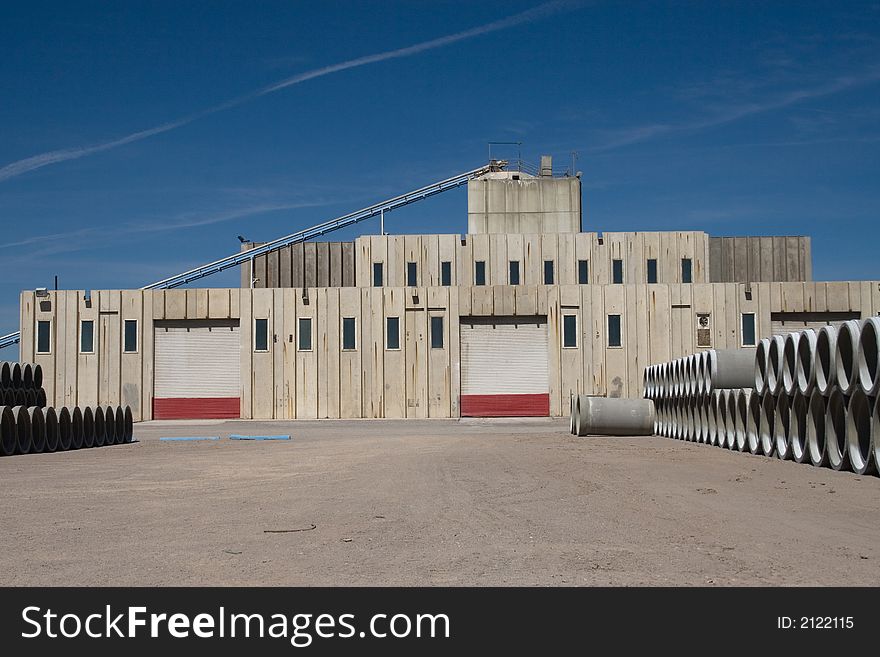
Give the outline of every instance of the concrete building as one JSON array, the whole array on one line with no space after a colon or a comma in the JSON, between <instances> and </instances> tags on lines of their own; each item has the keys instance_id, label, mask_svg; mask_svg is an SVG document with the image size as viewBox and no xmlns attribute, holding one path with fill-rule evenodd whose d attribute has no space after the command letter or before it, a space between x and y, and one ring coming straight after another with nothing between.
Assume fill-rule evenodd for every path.
<instances>
[{"instance_id":1,"label":"concrete building","mask_svg":"<svg viewBox=\"0 0 880 657\"><path fill-rule=\"evenodd\" d=\"M712 238L702 232L581 233L580 178L545 175L514 178L514 171L469 184L468 235L361 236L353 242L304 243L275 251L243 267L240 289L127 290L23 292L21 299L21 357L43 365L46 392L53 405L129 404L137 419L195 417L292 418L416 418L476 415L563 415L571 393L639 397L643 367L702 349L747 346L772 333L864 316L880 310L880 285L876 282L812 282L809 238Z\"/></svg>"}]
</instances>

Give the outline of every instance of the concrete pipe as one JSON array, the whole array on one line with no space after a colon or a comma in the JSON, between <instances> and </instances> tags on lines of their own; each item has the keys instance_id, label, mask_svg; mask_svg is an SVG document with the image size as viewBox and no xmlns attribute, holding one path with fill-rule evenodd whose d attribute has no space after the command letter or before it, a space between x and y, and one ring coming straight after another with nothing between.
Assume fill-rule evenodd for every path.
<instances>
[{"instance_id":1,"label":"concrete pipe","mask_svg":"<svg viewBox=\"0 0 880 657\"><path fill-rule=\"evenodd\" d=\"M785 336L782 355L782 376L783 382L782 387L785 393L791 398L797 388L797 358L800 340L800 332L792 332Z\"/></svg>"},{"instance_id":2,"label":"concrete pipe","mask_svg":"<svg viewBox=\"0 0 880 657\"><path fill-rule=\"evenodd\" d=\"M712 445L717 445L718 433L718 393L716 391L706 398L707 432L705 443Z\"/></svg>"},{"instance_id":3,"label":"concrete pipe","mask_svg":"<svg viewBox=\"0 0 880 657\"><path fill-rule=\"evenodd\" d=\"M648 383L649 372L648 368L643 368L642 385L642 398L649 399L649 381Z\"/></svg>"},{"instance_id":4,"label":"concrete pipe","mask_svg":"<svg viewBox=\"0 0 880 657\"><path fill-rule=\"evenodd\" d=\"M774 432L775 426L776 400L774 396L765 390L761 402L761 412L759 422L760 453L768 457L774 455L775 443L775 436Z\"/></svg>"},{"instance_id":5,"label":"concrete pipe","mask_svg":"<svg viewBox=\"0 0 880 657\"><path fill-rule=\"evenodd\" d=\"M92 408L87 406L82 408L82 435L83 437L82 446L86 448L91 448L95 446L96 431L95 422L95 416Z\"/></svg>"},{"instance_id":6,"label":"concrete pipe","mask_svg":"<svg viewBox=\"0 0 880 657\"><path fill-rule=\"evenodd\" d=\"M735 391L734 430L734 443L736 450L743 452L748 451L748 445L746 429L748 422L748 408L751 395L751 390L744 389Z\"/></svg>"},{"instance_id":7,"label":"concrete pipe","mask_svg":"<svg viewBox=\"0 0 880 657\"><path fill-rule=\"evenodd\" d=\"M727 432L726 447L732 450L736 449L736 430L737 408L738 403L737 399L740 389L730 389L727 395L727 409L726 422Z\"/></svg>"},{"instance_id":8,"label":"concrete pipe","mask_svg":"<svg viewBox=\"0 0 880 657\"><path fill-rule=\"evenodd\" d=\"M880 396L875 401L872 411L871 425L871 429L873 452L873 456L875 467L875 473L880 473L880 445Z\"/></svg>"},{"instance_id":9,"label":"concrete pipe","mask_svg":"<svg viewBox=\"0 0 880 657\"><path fill-rule=\"evenodd\" d=\"M880 368L878 368L878 360L880 352L880 317L868 317L861 325L857 363L859 384L866 395L875 396L880 392Z\"/></svg>"},{"instance_id":10,"label":"concrete pipe","mask_svg":"<svg viewBox=\"0 0 880 657\"><path fill-rule=\"evenodd\" d=\"M580 430L579 435L621 435L628 436L651 435L653 428L655 413L655 406L651 400L614 398L587 396L580 396Z\"/></svg>"},{"instance_id":11,"label":"concrete pipe","mask_svg":"<svg viewBox=\"0 0 880 657\"><path fill-rule=\"evenodd\" d=\"M826 410L826 398L820 393L818 389L814 389L809 399L807 415L807 449L810 461L813 466L822 467L828 464L825 439Z\"/></svg>"},{"instance_id":12,"label":"concrete pipe","mask_svg":"<svg viewBox=\"0 0 880 657\"><path fill-rule=\"evenodd\" d=\"M32 373L33 387L38 388L42 388L43 384L43 370L41 364L32 364Z\"/></svg>"},{"instance_id":13,"label":"concrete pipe","mask_svg":"<svg viewBox=\"0 0 880 657\"><path fill-rule=\"evenodd\" d=\"M680 408L680 398L674 398L671 402L670 433L670 437L677 440L679 437L681 409Z\"/></svg>"},{"instance_id":14,"label":"concrete pipe","mask_svg":"<svg viewBox=\"0 0 880 657\"><path fill-rule=\"evenodd\" d=\"M696 397L697 384L696 377L697 379L696 369L697 359L696 355L690 355L686 358L685 377L685 394L689 397Z\"/></svg>"},{"instance_id":15,"label":"concrete pipe","mask_svg":"<svg viewBox=\"0 0 880 657\"><path fill-rule=\"evenodd\" d=\"M27 407L30 406L26 389L22 388L15 388L14 391L14 400L16 406L23 406Z\"/></svg>"},{"instance_id":16,"label":"concrete pipe","mask_svg":"<svg viewBox=\"0 0 880 657\"><path fill-rule=\"evenodd\" d=\"M853 319L842 324L838 331L836 350L836 383L843 395L850 395L859 384L858 377L857 359L860 340L860 330L859 323Z\"/></svg>"},{"instance_id":17,"label":"concrete pipe","mask_svg":"<svg viewBox=\"0 0 880 657\"><path fill-rule=\"evenodd\" d=\"M728 428L729 398L729 390L723 389L718 391L718 396L716 420L717 432L717 446L724 448L728 446L728 437L729 433Z\"/></svg>"},{"instance_id":18,"label":"concrete pipe","mask_svg":"<svg viewBox=\"0 0 880 657\"><path fill-rule=\"evenodd\" d=\"M77 450L83 448L85 441L85 415L80 407L75 407L70 411L71 421L71 448ZM89 430L93 432L93 425Z\"/></svg>"},{"instance_id":19,"label":"concrete pipe","mask_svg":"<svg viewBox=\"0 0 880 657\"><path fill-rule=\"evenodd\" d=\"M695 442L704 443L707 435L707 425L706 406L705 399L701 396L694 400L696 404L695 411Z\"/></svg>"},{"instance_id":20,"label":"concrete pipe","mask_svg":"<svg viewBox=\"0 0 880 657\"><path fill-rule=\"evenodd\" d=\"M813 329L809 329L802 332L798 343L797 360L797 387L801 394L808 398L814 388L816 379L815 364L815 355L817 339L817 334Z\"/></svg>"},{"instance_id":21,"label":"concrete pipe","mask_svg":"<svg viewBox=\"0 0 880 657\"><path fill-rule=\"evenodd\" d=\"M774 423L774 438L777 458L784 460L791 459L790 427L790 398L783 390L778 396L776 400Z\"/></svg>"},{"instance_id":22,"label":"concrete pipe","mask_svg":"<svg viewBox=\"0 0 880 657\"><path fill-rule=\"evenodd\" d=\"M16 406L12 408L16 426L16 446L15 450L16 454L28 454L31 450L32 440L30 418L27 407L21 406Z\"/></svg>"},{"instance_id":23,"label":"concrete pipe","mask_svg":"<svg viewBox=\"0 0 880 657\"><path fill-rule=\"evenodd\" d=\"M123 411L124 415L124 443L131 443L133 439L133 414L130 406L126 406Z\"/></svg>"},{"instance_id":24,"label":"concrete pipe","mask_svg":"<svg viewBox=\"0 0 880 657\"><path fill-rule=\"evenodd\" d=\"M111 446L117 443L116 433L115 410L113 407L108 405L103 408L105 419L105 445Z\"/></svg>"},{"instance_id":25,"label":"concrete pipe","mask_svg":"<svg viewBox=\"0 0 880 657\"><path fill-rule=\"evenodd\" d=\"M34 383L33 368L32 364L28 363L21 363L21 384L23 388L30 389L34 388Z\"/></svg>"},{"instance_id":26,"label":"concrete pipe","mask_svg":"<svg viewBox=\"0 0 880 657\"><path fill-rule=\"evenodd\" d=\"M676 398L680 396L679 392L680 376L680 359L676 359L672 361L671 367L670 390L670 395L672 398Z\"/></svg>"},{"instance_id":27,"label":"concrete pipe","mask_svg":"<svg viewBox=\"0 0 880 657\"><path fill-rule=\"evenodd\" d=\"M829 396L836 383L836 356L837 328L830 326L824 326L818 331L814 363L816 383L816 387L823 396Z\"/></svg>"},{"instance_id":28,"label":"concrete pipe","mask_svg":"<svg viewBox=\"0 0 880 657\"><path fill-rule=\"evenodd\" d=\"M15 453L17 444L17 432L15 418L13 411L13 407L7 406L0 406L0 456L10 456Z\"/></svg>"},{"instance_id":29,"label":"concrete pipe","mask_svg":"<svg viewBox=\"0 0 880 657\"><path fill-rule=\"evenodd\" d=\"M783 387L782 366L782 362L784 347L784 338L779 335L771 337L768 351L767 366L767 378L765 391L769 392L774 395L779 394Z\"/></svg>"},{"instance_id":30,"label":"concrete pipe","mask_svg":"<svg viewBox=\"0 0 880 657\"><path fill-rule=\"evenodd\" d=\"M45 417L42 409L34 406L27 408L27 414L29 419L31 438L30 453L41 453L45 451L46 445L46 432Z\"/></svg>"},{"instance_id":31,"label":"concrete pipe","mask_svg":"<svg viewBox=\"0 0 880 657\"><path fill-rule=\"evenodd\" d=\"M575 423L575 395L570 393L570 433L576 436Z\"/></svg>"},{"instance_id":32,"label":"concrete pipe","mask_svg":"<svg viewBox=\"0 0 880 657\"><path fill-rule=\"evenodd\" d=\"M876 463L874 459L874 447L872 437L872 419L873 407L872 400L857 386L849 400L846 418L846 442L849 462L853 472L862 475L876 473Z\"/></svg>"},{"instance_id":33,"label":"concrete pipe","mask_svg":"<svg viewBox=\"0 0 880 657\"><path fill-rule=\"evenodd\" d=\"M686 440L693 442L697 442L699 434L699 406L696 397L690 397L685 402L687 410L687 421Z\"/></svg>"},{"instance_id":34,"label":"concrete pipe","mask_svg":"<svg viewBox=\"0 0 880 657\"><path fill-rule=\"evenodd\" d=\"M829 396L827 401L825 417L825 446L829 465L835 470L845 470L848 466L848 453L846 447L846 419L847 399L836 386Z\"/></svg>"},{"instance_id":35,"label":"concrete pipe","mask_svg":"<svg viewBox=\"0 0 880 657\"><path fill-rule=\"evenodd\" d=\"M2 361L0 364L0 388L4 389L12 387L12 377L11 370L12 364L7 361Z\"/></svg>"},{"instance_id":36,"label":"concrete pipe","mask_svg":"<svg viewBox=\"0 0 880 657\"><path fill-rule=\"evenodd\" d=\"M741 348L735 349L713 350L711 360L711 372L710 377L712 389L721 389L752 388L754 384L754 378L755 348Z\"/></svg>"},{"instance_id":37,"label":"concrete pipe","mask_svg":"<svg viewBox=\"0 0 880 657\"><path fill-rule=\"evenodd\" d=\"M62 407L57 411L58 433L58 451L66 451L70 449L72 444L72 430L70 410L66 407Z\"/></svg>"},{"instance_id":38,"label":"concrete pipe","mask_svg":"<svg viewBox=\"0 0 880 657\"><path fill-rule=\"evenodd\" d=\"M655 405L655 418L654 422L653 435L660 435L661 413L661 407L662 403L656 400Z\"/></svg>"},{"instance_id":39,"label":"concrete pipe","mask_svg":"<svg viewBox=\"0 0 880 657\"><path fill-rule=\"evenodd\" d=\"M687 429L688 420L687 415L688 411L686 398L680 398L678 402L678 420L677 439L682 440L688 440Z\"/></svg>"},{"instance_id":40,"label":"concrete pipe","mask_svg":"<svg viewBox=\"0 0 880 657\"><path fill-rule=\"evenodd\" d=\"M2 405L9 406L11 407L16 405L16 390L10 388L0 390L0 400L2 400Z\"/></svg>"},{"instance_id":41,"label":"concrete pipe","mask_svg":"<svg viewBox=\"0 0 880 657\"><path fill-rule=\"evenodd\" d=\"M45 409L39 409L44 413L45 433L45 451L50 453L57 451L59 443L59 427L57 414L54 408L50 407Z\"/></svg>"},{"instance_id":42,"label":"concrete pipe","mask_svg":"<svg viewBox=\"0 0 880 657\"><path fill-rule=\"evenodd\" d=\"M791 458L798 463L803 463L809 461L807 444L808 436L808 416L809 398L805 396L798 391L791 397L790 414L790 421L789 432L790 438Z\"/></svg>"},{"instance_id":43,"label":"concrete pipe","mask_svg":"<svg viewBox=\"0 0 880 657\"><path fill-rule=\"evenodd\" d=\"M11 384L13 388L18 388L22 387L22 371L21 364L16 362L10 363L11 371Z\"/></svg>"},{"instance_id":44,"label":"concrete pipe","mask_svg":"<svg viewBox=\"0 0 880 657\"><path fill-rule=\"evenodd\" d=\"M762 397L756 392L749 396L747 409L746 430L746 438L748 447L748 451L752 454L759 454L761 451L761 444L759 431L761 412L761 405Z\"/></svg>"},{"instance_id":45,"label":"concrete pipe","mask_svg":"<svg viewBox=\"0 0 880 657\"><path fill-rule=\"evenodd\" d=\"M47 398L45 390L42 388L37 388L35 392L36 397L35 402L38 407L45 409L47 406Z\"/></svg>"},{"instance_id":46,"label":"concrete pipe","mask_svg":"<svg viewBox=\"0 0 880 657\"><path fill-rule=\"evenodd\" d=\"M34 406L38 406L37 390L32 388L25 388L24 391L27 406L30 407Z\"/></svg>"},{"instance_id":47,"label":"concrete pipe","mask_svg":"<svg viewBox=\"0 0 880 657\"><path fill-rule=\"evenodd\" d=\"M106 445L107 434L106 423L106 417L102 407L99 406L92 409L94 428L94 447L102 447Z\"/></svg>"},{"instance_id":48,"label":"concrete pipe","mask_svg":"<svg viewBox=\"0 0 880 657\"><path fill-rule=\"evenodd\" d=\"M708 351L700 352L699 369L698 393L703 396L708 395L711 391L711 380L710 357Z\"/></svg>"},{"instance_id":49,"label":"concrete pipe","mask_svg":"<svg viewBox=\"0 0 880 657\"><path fill-rule=\"evenodd\" d=\"M768 372L767 372L769 353L770 339L764 337L759 343L756 350L754 368L754 376L753 385L758 395L762 395L767 385L767 380Z\"/></svg>"}]
</instances>

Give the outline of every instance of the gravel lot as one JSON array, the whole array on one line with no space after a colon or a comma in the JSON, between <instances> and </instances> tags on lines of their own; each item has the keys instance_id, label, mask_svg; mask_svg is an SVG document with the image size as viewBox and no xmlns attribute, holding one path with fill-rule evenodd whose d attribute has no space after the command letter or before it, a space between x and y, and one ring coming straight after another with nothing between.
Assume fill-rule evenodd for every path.
<instances>
[{"instance_id":1,"label":"gravel lot","mask_svg":"<svg viewBox=\"0 0 880 657\"><path fill-rule=\"evenodd\" d=\"M880 585L880 480L661 438L576 438L567 433L567 420L349 421L289 422L153 422L135 425L136 444L52 454L0 458L0 484L3 488L0 585ZM225 439L231 434L290 433L292 441L242 442ZM160 436L221 436L218 442L161 442Z\"/></svg>"}]
</instances>

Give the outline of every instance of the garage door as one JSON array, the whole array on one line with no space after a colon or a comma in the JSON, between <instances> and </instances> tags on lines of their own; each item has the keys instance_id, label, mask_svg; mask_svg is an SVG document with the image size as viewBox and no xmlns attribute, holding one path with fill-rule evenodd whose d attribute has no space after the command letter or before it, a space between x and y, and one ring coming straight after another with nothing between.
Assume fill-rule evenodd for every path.
<instances>
[{"instance_id":1,"label":"garage door","mask_svg":"<svg viewBox=\"0 0 880 657\"><path fill-rule=\"evenodd\" d=\"M216 321L159 321L155 322L155 357L153 415L155 419L238 418L240 414L240 336L237 320Z\"/></svg>"},{"instance_id":2,"label":"garage door","mask_svg":"<svg viewBox=\"0 0 880 657\"><path fill-rule=\"evenodd\" d=\"M549 416L548 353L547 319L542 317L461 317L461 415L475 417L508 416Z\"/></svg>"}]
</instances>

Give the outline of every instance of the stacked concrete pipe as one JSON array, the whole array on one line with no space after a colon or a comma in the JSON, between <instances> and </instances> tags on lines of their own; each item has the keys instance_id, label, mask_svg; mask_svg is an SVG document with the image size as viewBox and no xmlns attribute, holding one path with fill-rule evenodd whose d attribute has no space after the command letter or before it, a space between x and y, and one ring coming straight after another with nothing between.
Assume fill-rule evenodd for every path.
<instances>
[{"instance_id":1,"label":"stacked concrete pipe","mask_svg":"<svg viewBox=\"0 0 880 657\"><path fill-rule=\"evenodd\" d=\"M87 447L131 443L133 438L133 417L130 407L112 406L94 408L60 408L18 405L14 406L0 405L0 456L35 454L73 450ZM9 367L9 376L13 377L13 369ZM96 423L93 418L100 416L100 420ZM0 376L4 375L0 364Z\"/></svg>"},{"instance_id":2,"label":"stacked concrete pipe","mask_svg":"<svg viewBox=\"0 0 880 657\"><path fill-rule=\"evenodd\" d=\"M42 386L43 382L43 376L42 367L38 364L3 361L0 364L0 405L34 407L46 408L47 404L46 393Z\"/></svg>"}]
</instances>

